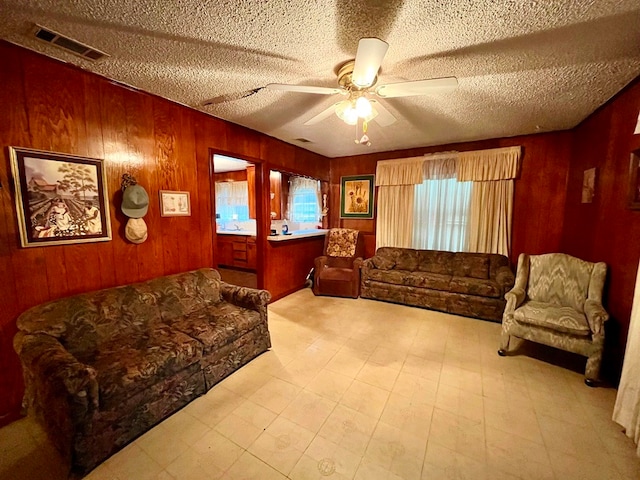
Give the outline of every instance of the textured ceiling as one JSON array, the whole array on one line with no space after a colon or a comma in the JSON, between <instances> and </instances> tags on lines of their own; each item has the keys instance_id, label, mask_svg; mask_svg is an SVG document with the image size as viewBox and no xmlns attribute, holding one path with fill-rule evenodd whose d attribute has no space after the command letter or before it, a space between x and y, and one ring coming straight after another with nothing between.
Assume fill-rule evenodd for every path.
<instances>
[{"instance_id":1,"label":"textured ceiling","mask_svg":"<svg viewBox=\"0 0 640 480\"><path fill-rule=\"evenodd\" d=\"M529 1L459 0L340 0L328 1L306 0L187 0L1 1L0 37L152 93L165 97L324 155L333 157L565 129L573 127L640 74L640 3L636 0L533 0ZM456 75L460 83L456 91L444 94L380 100L399 120L386 128L372 121L369 126L370 146L357 145L355 127L344 124L334 115L311 127L303 123L343 97L263 90L243 99L241 94L273 82L336 87L336 68L355 56L360 37L379 37L390 44L377 84ZM95 64L33 39L32 30L36 22L112 55ZM225 95L236 99L208 107L198 107L204 100Z\"/></svg>"}]
</instances>

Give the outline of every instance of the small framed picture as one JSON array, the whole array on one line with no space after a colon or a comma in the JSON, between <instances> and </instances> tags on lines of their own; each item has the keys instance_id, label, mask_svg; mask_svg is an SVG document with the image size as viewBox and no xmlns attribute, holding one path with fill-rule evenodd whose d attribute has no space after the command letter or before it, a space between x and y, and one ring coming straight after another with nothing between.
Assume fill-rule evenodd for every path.
<instances>
[{"instance_id":1,"label":"small framed picture","mask_svg":"<svg viewBox=\"0 0 640 480\"><path fill-rule=\"evenodd\" d=\"M640 209L640 150L636 150L631 153L629 172L628 208L632 209Z\"/></svg>"},{"instance_id":2,"label":"small framed picture","mask_svg":"<svg viewBox=\"0 0 640 480\"><path fill-rule=\"evenodd\" d=\"M103 160L58 153L15 147L9 147L10 160L15 189L15 198L20 238L22 247L35 247L105 241L112 240L111 232L109 208Z\"/></svg>"},{"instance_id":3,"label":"small framed picture","mask_svg":"<svg viewBox=\"0 0 640 480\"><path fill-rule=\"evenodd\" d=\"M161 216L165 217L186 216L191 216L190 199L190 192L186 191L177 191L159 190L160 200L160 208Z\"/></svg>"},{"instance_id":4,"label":"small framed picture","mask_svg":"<svg viewBox=\"0 0 640 480\"><path fill-rule=\"evenodd\" d=\"M340 218L352 218L369 219L373 218L374 188L374 181L375 175L370 175L348 176L341 177L340 216Z\"/></svg>"}]
</instances>

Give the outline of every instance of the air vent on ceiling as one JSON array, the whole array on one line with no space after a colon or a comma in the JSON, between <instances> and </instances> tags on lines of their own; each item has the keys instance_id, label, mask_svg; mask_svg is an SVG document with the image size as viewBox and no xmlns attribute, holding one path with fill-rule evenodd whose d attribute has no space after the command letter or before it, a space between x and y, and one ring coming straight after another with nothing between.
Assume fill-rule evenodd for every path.
<instances>
[{"instance_id":1,"label":"air vent on ceiling","mask_svg":"<svg viewBox=\"0 0 640 480\"><path fill-rule=\"evenodd\" d=\"M52 30L38 25L37 24L34 30L35 37L41 41L55 45L69 52L91 61L98 61L110 55L86 45Z\"/></svg>"},{"instance_id":2,"label":"air vent on ceiling","mask_svg":"<svg viewBox=\"0 0 640 480\"><path fill-rule=\"evenodd\" d=\"M305 138L298 138L294 140L301 143L312 143L312 141Z\"/></svg>"}]
</instances>

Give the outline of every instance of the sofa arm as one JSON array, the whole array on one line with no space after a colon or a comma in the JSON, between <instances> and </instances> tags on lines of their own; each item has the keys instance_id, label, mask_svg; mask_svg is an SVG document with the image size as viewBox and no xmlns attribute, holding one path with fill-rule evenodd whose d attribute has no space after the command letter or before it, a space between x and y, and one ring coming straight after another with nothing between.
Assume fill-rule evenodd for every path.
<instances>
[{"instance_id":1,"label":"sofa arm","mask_svg":"<svg viewBox=\"0 0 640 480\"><path fill-rule=\"evenodd\" d=\"M511 313L523 303L526 295L524 289L517 287L515 287L505 294L505 298L507 302L504 312L506 314Z\"/></svg>"},{"instance_id":2,"label":"sofa arm","mask_svg":"<svg viewBox=\"0 0 640 480\"><path fill-rule=\"evenodd\" d=\"M495 281L500 285L502 292L507 292L513 288L515 281L515 277L510 267L508 266L500 266L496 271Z\"/></svg>"},{"instance_id":3,"label":"sofa arm","mask_svg":"<svg viewBox=\"0 0 640 480\"><path fill-rule=\"evenodd\" d=\"M609 319L609 315L604 308L601 303L591 299L587 299L584 306L585 314L591 330L594 335L604 335L604 323Z\"/></svg>"},{"instance_id":4,"label":"sofa arm","mask_svg":"<svg viewBox=\"0 0 640 480\"><path fill-rule=\"evenodd\" d=\"M223 300L235 305L262 313L266 314L266 307L271 298L271 294L266 290L262 290L228 284L224 282L221 282L221 293Z\"/></svg>"},{"instance_id":5,"label":"sofa arm","mask_svg":"<svg viewBox=\"0 0 640 480\"><path fill-rule=\"evenodd\" d=\"M72 401L74 421L79 421L81 417L97 408L99 403L99 389L95 369L78 361L56 338L46 334L26 334L20 331L14 338L14 347L19 356L25 372L25 382L31 380L38 385L49 385L53 388L41 389L47 392L65 392ZM39 399L46 404L54 399ZM29 403L33 402L35 398L27 398ZM27 395L31 389L27 386ZM35 384L30 387L36 388Z\"/></svg>"}]
</instances>

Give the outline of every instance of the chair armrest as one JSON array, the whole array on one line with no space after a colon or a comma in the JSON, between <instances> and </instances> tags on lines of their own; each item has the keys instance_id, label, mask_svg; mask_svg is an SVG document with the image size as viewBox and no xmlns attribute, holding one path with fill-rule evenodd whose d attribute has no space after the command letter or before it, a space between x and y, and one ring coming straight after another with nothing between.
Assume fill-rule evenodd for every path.
<instances>
[{"instance_id":1,"label":"chair armrest","mask_svg":"<svg viewBox=\"0 0 640 480\"><path fill-rule=\"evenodd\" d=\"M315 272L316 276L320 270L326 266L328 258L327 256L318 256L320 257L316 257L314 261Z\"/></svg>"},{"instance_id":2,"label":"chair armrest","mask_svg":"<svg viewBox=\"0 0 640 480\"><path fill-rule=\"evenodd\" d=\"M20 331L14 338L14 347L19 356L25 372L25 382L32 381L39 385L51 385L53 388L42 388L38 389L40 393L44 392L49 395L53 395L57 392L65 392L73 401L73 415L78 419L93 409L98 407L99 401L99 389L95 369L78 361L56 338L46 334L26 334ZM50 398L40 400L46 404L55 400ZM35 398L27 398L28 402L32 403Z\"/></svg>"},{"instance_id":3,"label":"chair armrest","mask_svg":"<svg viewBox=\"0 0 640 480\"><path fill-rule=\"evenodd\" d=\"M609 315L604 308L601 303L591 299L587 299L584 306L584 311L591 330L594 335L604 335L604 323L609 319Z\"/></svg>"},{"instance_id":4,"label":"chair armrest","mask_svg":"<svg viewBox=\"0 0 640 480\"><path fill-rule=\"evenodd\" d=\"M500 286L502 292L507 292L513 288L515 281L515 277L509 266L502 266L497 269L496 273L495 280Z\"/></svg>"},{"instance_id":5,"label":"chair armrest","mask_svg":"<svg viewBox=\"0 0 640 480\"><path fill-rule=\"evenodd\" d=\"M220 289L223 300L235 305L252 310L256 311L266 316L266 308L271 299L271 294L266 290L255 289L247 287L232 285L225 282L220 282Z\"/></svg>"},{"instance_id":6,"label":"chair armrest","mask_svg":"<svg viewBox=\"0 0 640 480\"><path fill-rule=\"evenodd\" d=\"M523 288L515 287L505 294L505 298L507 302L504 312L506 314L511 313L524 302L526 294Z\"/></svg>"},{"instance_id":7,"label":"chair armrest","mask_svg":"<svg viewBox=\"0 0 640 480\"><path fill-rule=\"evenodd\" d=\"M353 269L352 278L355 280L360 281L361 270L363 262L363 261L362 257L357 257L359 258L354 259L353 265Z\"/></svg>"}]
</instances>

